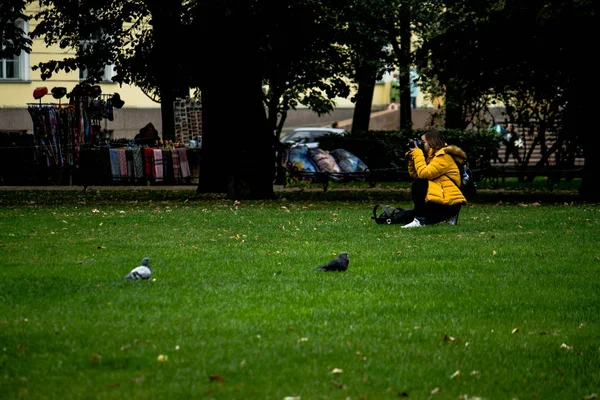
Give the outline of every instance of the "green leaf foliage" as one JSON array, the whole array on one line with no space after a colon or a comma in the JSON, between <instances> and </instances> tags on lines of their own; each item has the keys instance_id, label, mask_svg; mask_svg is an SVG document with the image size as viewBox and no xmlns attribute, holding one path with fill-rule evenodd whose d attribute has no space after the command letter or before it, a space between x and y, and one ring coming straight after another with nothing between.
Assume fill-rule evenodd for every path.
<instances>
[{"instance_id":1,"label":"green leaf foliage","mask_svg":"<svg viewBox=\"0 0 600 400\"><path fill-rule=\"evenodd\" d=\"M342 137L334 135L328 135L320 138L320 147L326 150L332 150L338 148L342 148L352 153L361 159L371 169L398 168L406 168L405 155L409 148L408 141L412 138L419 138L425 130L421 130L387 131L366 131L349 134ZM459 146L466 152L471 168L483 168L489 165L494 155L498 151L502 139L497 132L489 130L439 130L447 139L448 144L453 144Z\"/></svg>"}]
</instances>

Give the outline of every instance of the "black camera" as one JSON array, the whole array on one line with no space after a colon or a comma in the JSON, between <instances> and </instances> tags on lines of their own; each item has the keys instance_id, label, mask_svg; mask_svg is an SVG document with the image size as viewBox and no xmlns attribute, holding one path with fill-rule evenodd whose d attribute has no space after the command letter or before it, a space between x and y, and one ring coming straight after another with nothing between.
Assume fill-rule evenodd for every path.
<instances>
[{"instance_id":1,"label":"black camera","mask_svg":"<svg viewBox=\"0 0 600 400\"><path fill-rule=\"evenodd\" d=\"M416 147L423 149L423 142L421 139L417 138L415 139L409 139L409 140L408 144L409 148L418 148Z\"/></svg>"}]
</instances>

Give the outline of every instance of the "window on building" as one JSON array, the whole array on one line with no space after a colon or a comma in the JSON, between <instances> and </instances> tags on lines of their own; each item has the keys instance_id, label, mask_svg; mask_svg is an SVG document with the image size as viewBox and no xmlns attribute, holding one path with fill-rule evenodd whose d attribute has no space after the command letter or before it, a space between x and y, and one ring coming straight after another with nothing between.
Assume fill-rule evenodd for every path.
<instances>
[{"instance_id":1,"label":"window on building","mask_svg":"<svg viewBox=\"0 0 600 400\"><path fill-rule=\"evenodd\" d=\"M20 54L7 58L0 59L0 80L17 80L24 81L29 80L29 55L26 51L21 51ZM26 33L28 33L29 25L27 21L22 20L18 20L14 23Z\"/></svg>"},{"instance_id":2,"label":"window on building","mask_svg":"<svg viewBox=\"0 0 600 400\"><path fill-rule=\"evenodd\" d=\"M93 47L96 42L100 40L105 41L110 40L110 37L101 31L99 31L93 35L91 39L87 40L81 42L79 51L84 52ZM112 83L112 77L116 75L114 71L114 64L109 64L102 67L98 74L94 74L100 77L100 82L105 83ZM90 71L87 69L79 69L79 81L87 80L90 75Z\"/></svg>"},{"instance_id":3,"label":"window on building","mask_svg":"<svg viewBox=\"0 0 600 400\"><path fill-rule=\"evenodd\" d=\"M104 66L104 69L101 80L102 83L112 83L112 77L115 76L114 68L114 64L112 64ZM80 69L79 72L79 80L82 81L87 79L88 77L88 70L86 69Z\"/></svg>"}]
</instances>

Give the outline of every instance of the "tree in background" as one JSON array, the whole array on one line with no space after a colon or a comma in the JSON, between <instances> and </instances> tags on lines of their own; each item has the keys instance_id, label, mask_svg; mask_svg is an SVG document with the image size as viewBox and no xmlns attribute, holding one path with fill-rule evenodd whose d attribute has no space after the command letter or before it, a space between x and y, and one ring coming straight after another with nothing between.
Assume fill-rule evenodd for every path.
<instances>
[{"instance_id":1,"label":"tree in background","mask_svg":"<svg viewBox=\"0 0 600 400\"><path fill-rule=\"evenodd\" d=\"M14 23L20 19L26 21L30 18L24 13L26 6L25 0L3 0L0 4L0 59L18 56L23 51L30 53L32 41L20 27Z\"/></svg>"},{"instance_id":2,"label":"tree in background","mask_svg":"<svg viewBox=\"0 0 600 400\"><path fill-rule=\"evenodd\" d=\"M47 45L57 44L64 49L75 49L73 56L38 64L34 69L40 69L42 79L48 79L58 70L68 71L79 69L88 70L88 78L83 82L91 84L101 82L105 65L114 64L117 73L113 81L123 84L133 84L141 88L152 100L161 103L162 131L164 139L175 139L173 105L176 97L189 95L189 76L192 68L190 58L172 55L181 55L185 49L181 38L186 36L190 21L187 17L189 10L180 2L163 2L152 0L137 2L106 3L95 0L83 0L79 2L64 0L39 0L41 11L33 17L40 22L30 36L43 38Z\"/></svg>"},{"instance_id":3,"label":"tree in background","mask_svg":"<svg viewBox=\"0 0 600 400\"><path fill-rule=\"evenodd\" d=\"M371 117L374 90L376 81L382 79L383 73L391 71L393 67L393 55L389 46L387 26L381 23L384 16L391 11L389 5L379 0L369 0L367 1L354 1L350 7L345 8L345 19L347 23L347 28L344 33L344 41L350 50L351 67L348 72L349 77L357 84L357 91L351 100L355 103L352 125L352 132L368 131Z\"/></svg>"},{"instance_id":4,"label":"tree in background","mask_svg":"<svg viewBox=\"0 0 600 400\"><path fill-rule=\"evenodd\" d=\"M591 70L586 49L578 44L586 38L595 37L599 4L587 0L580 2L537 0L528 2L487 0L483 2L471 0L448 1L436 33L426 40L418 58L425 80L431 79L441 83L446 96L446 128L464 128L495 98L507 105L508 118L531 128L537 135L536 140L543 146L546 132L551 131L557 135L557 140L551 149L542 148L542 162L565 144L571 158L578 147L583 149L585 158L584 177L582 184L582 198L598 198L593 189L600 178L600 164L591 153L600 145L598 135L593 134L590 103L586 91L597 89L597 74Z\"/></svg>"},{"instance_id":5,"label":"tree in background","mask_svg":"<svg viewBox=\"0 0 600 400\"><path fill-rule=\"evenodd\" d=\"M418 49L422 46L423 42L437 32L439 19L444 5L442 1L438 0L421 1L417 0L394 0L390 1L380 1L378 18L381 29L385 29L385 39L387 44L391 49L392 63L399 72L398 82L400 109L400 129L412 129L411 94L411 70L415 64Z\"/></svg>"},{"instance_id":6,"label":"tree in background","mask_svg":"<svg viewBox=\"0 0 600 400\"><path fill-rule=\"evenodd\" d=\"M228 193L231 198L269 198L273 196L272 186L275 152L274 130L277 113L273 111L275 102L283 104L283 108L295 106L296 102L307 105L320 114L333 110L335 96L348 94L349 90L341 76L348 66L345 47L338 44L339 35L335 34L345 24L338 11L344 9L344 2L305 0L300 2L248 1L183 2L166 5L159 1L107 3L94 0L83 0L75 5L67 0L43 0L44 10L35 17L41 20L34 34L45 39L45 43L78 50L75 56L38 65L45 80L56 71L83 68L91 70L91 82L100 78L95 72L108 63L114 64L117 72L116 81L137 85L153 98L160 101L163 112L163 135L171 128L172 97L195 87L200 91L203 105L203 139L199 191L206 193ZM273 23L272 10L287 13L287 18L280 23ZM243 106L238 108L230 93L242 93ZM266 93L268 116L265 112L265 95L262 88L265 82L273 93ZM89 40L100 32L103 40ZM303 34L297 34L299 29L309 29ZM241 125L231 125L232 121L241 121ZM79 46L84 41L90 42L89 46ZM197 52L199 57L188 55Z\"/></svg>"}]
</instances>

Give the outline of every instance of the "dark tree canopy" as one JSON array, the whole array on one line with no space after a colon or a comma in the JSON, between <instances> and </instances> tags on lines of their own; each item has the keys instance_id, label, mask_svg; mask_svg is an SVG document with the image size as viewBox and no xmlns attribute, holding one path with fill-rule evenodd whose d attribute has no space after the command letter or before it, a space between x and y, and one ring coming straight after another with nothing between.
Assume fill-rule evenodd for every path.
<instances>
[{"instance_id":1,"label":"dark tree canopy","mask_svg":"<svg viewBox=\"0 0 600 400\"><path fill-rule=\"evenodd\" d=\"M26 6L25 0L3 0L0 4L0 58L7 58L17 56L23 51L30 53L32 42L22 28L15 24L17 20L29 21L29 17L24 13Z\"/></svg>"},{"instance_id":2,"label":"dark tree canopy","mask_svg":"<svg viewBox=\"0 0 600 400\"><path fill-rule=\"evenodd\" d=\"M204 132L200 192L228 192L230 197L267 198L271 196L278 137L287 111L302 103L321 115L335 108L335 96L348 96L352 84L359 84L357 109L371 110L372 82L393 63L401 70L401 88L406 99L409 67L418 66L422 90L445 95L445 121L448 128L467 128L493 100L505 103L508 117L516 122L539 120L537 130L558 132L561 142L587 147L599 141L587 134L592 125L581 123L583 113L588 111L583 94L592 70L583 50L577 51L574 43L594 36L599 4L588 0L578 2L539 0L524 2L516 0L381 1L329 0L207 2L142 0L108 3L97 0L41 0L40 4L48 8L38 15L40 23L31 36L43 36L47 43L77 50L75 56L38 65L45 79L56 71L87 68L92 82L107 63L115 64L118 82L134 84L162 104L163 122L170 126L173 99L196 88L202 96ZM0 22L13 20L23 9L21 2L15 2ZM411 52L410 34L417 34L416 52ZM586 168L598 172L598 165L586 158ZM13 29L12 43L19 43L19 35ZM244 125L231 125L232 115ZM242 104L233 110L228 104ZM586 73L575 73L578 67Z\"/></svg>"}]
</instances>

